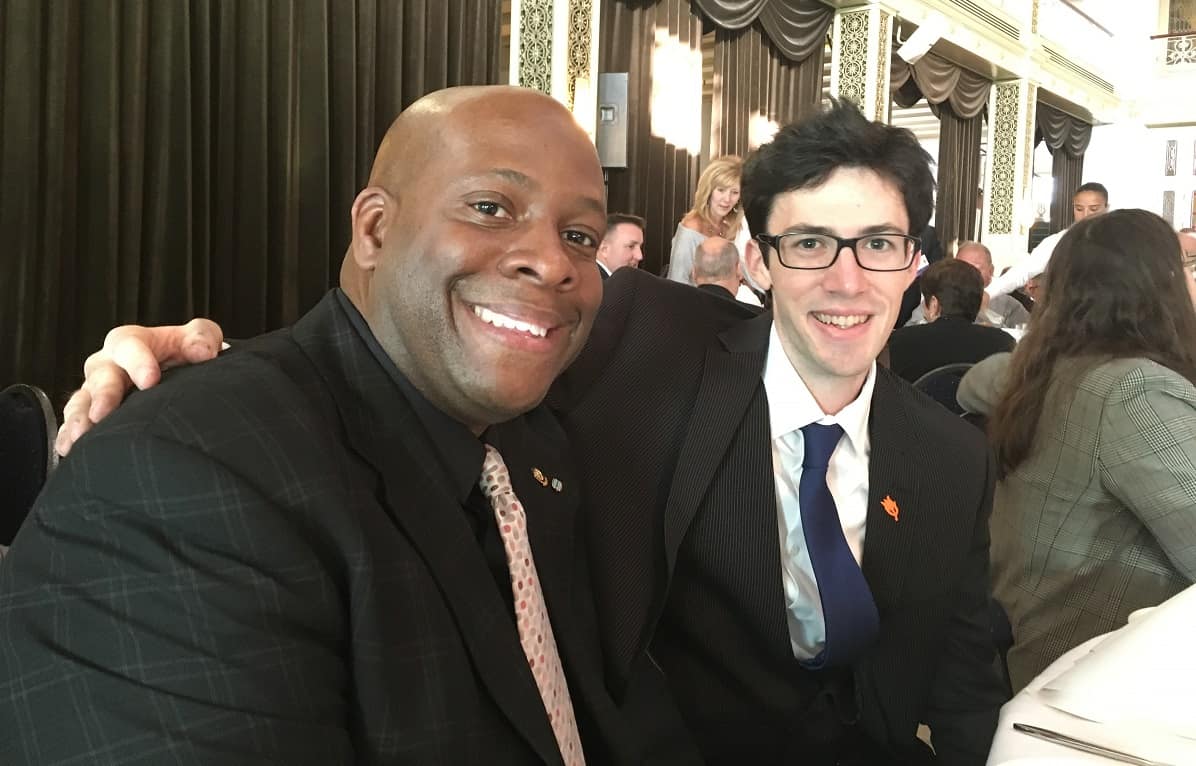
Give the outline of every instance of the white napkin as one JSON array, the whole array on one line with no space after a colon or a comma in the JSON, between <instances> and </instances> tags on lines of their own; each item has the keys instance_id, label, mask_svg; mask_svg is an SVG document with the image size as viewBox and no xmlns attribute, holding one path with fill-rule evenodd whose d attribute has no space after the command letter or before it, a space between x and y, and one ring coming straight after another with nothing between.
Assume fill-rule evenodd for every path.
<instances>
[{"instance_id":1,"label":"white napkin","mask_svg":"<svg viewBox=\"0 0 1196 766\"><path fill-rule=\"evenodd\" d=\"M1039 698L1050 706L1079 717L1106 724L1112 723L1196 740L1196 649L1192 646L1196 635L1196 588L1195 584L1156 607L1135 612L1126 626L1109 635L1070 668L1045 684L1039 692Z\"/></svg>"}]
</instances>

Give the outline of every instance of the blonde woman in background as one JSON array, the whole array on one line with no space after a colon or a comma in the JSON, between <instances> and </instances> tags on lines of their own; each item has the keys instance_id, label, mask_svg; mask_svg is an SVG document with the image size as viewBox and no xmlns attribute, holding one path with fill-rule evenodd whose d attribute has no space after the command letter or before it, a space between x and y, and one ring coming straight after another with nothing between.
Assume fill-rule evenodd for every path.
<instances>
[{"instance_id":1,"label":"blonde woman in background","mask_svg":"<svg viewBox=\"0 0 1196 766\"><path fill-rule=\"evenodd\" d=\"M740 200L741 158L734 155L727 155L712 160L700 176L695 193L693 207L678 224L672 243L667 276L671 280L691 284L694 254L699 244L709 237L716 236L735 242L740 254L741 270L746 273L743 262L744 246L749 237Z\"/></svg>"}]
</instances>

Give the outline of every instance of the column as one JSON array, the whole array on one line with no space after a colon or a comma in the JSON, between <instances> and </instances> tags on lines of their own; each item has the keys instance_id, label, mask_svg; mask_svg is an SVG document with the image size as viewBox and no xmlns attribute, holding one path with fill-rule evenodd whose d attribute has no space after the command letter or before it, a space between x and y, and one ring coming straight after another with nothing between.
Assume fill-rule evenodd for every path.
<instances>
[{"instance_id":1,"label":"column","mask_svg":"<svg viewBox=\"0 0 1196 766\"><path fill-rule=\"evenodd\" d=\"M1017 79L994 83L989 99L989 118L988 159L984 182L984 229L982 240L991 249L997 270L1025 256L1028 230L1034 218L1030 190L1032 180L1037 86L1028 80Z\"/></svg>"},{"instance_id":2,"label":"column","mask_svg":"<svg viewBox=\"0 0 1196 766\"><path fill-rule=\"evenodd\" d=\"M893 12L883 5L873 3L869 5L842 9L836 13L833 28L832 47L831 92L835 97L849 99L858 105L869 119L888 122L889 116L890 49Z\"/></svg>"},{"instance_id":3,"label":"column","mask_svg":"<svg viewBox=\"0 0 1196 766\"><path fill-rule=\"evenodd\" d=\"M537 89L556 98L572 111L593 139L597 93L599 15L601 0L512 0L511 14L510 84Z\"/></svg>"}]
</instances>

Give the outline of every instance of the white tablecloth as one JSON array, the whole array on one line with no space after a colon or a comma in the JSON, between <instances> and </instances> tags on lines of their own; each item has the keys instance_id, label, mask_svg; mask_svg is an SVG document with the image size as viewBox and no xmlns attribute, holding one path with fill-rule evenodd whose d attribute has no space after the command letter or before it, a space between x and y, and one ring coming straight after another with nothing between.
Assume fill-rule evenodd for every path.
<instances>
[{"instance_id":1,"label":"white tablecloth","mask_svg":"<svg viewBox=\"0 0 1196 766\"><path fill-rule=\"evenodd\" d=\"M1049 706L1038 698L1037 691L1064 672L1111 633L1091 639L1062 656L1012 699L1002 707L997 731L988 760L988 766L1070 766L1074 764L1101 764L1108 766L1117 763L1106 758L1077 751L1013 730L1012 724L1016 722L1039 726L1142 757L1182 766L1196 765L1196 741L1149 732L1136 731L1121 727L1116 728L1082 719Z\"/></svg>"}]
</instances>

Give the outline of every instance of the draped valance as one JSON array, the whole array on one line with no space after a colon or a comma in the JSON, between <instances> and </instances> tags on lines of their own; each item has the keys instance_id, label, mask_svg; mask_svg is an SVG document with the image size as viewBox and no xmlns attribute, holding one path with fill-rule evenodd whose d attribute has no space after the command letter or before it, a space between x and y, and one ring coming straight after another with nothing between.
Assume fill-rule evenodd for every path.
<instances>
[{"instance_id":1,"label":"draped valance","mask_svg":"<svg viewBox=\"0 0 1196 766\"><path fill-rule=\"evenodd\" d=\"M981 114L986 106L992 82L982 76L933 53L928 53L913 65L893 54L891 61L891 91L894 102L903 107L911 107L924 97L934 108L948 102L955 116L967 119Z\"/></svg>"},{"instance_id":2,"label":"draped valance","mask_svg":"<svg viewBox=\"0 0 1196 766\"><path fill-rule=\"evenodd\" d=\"M758 20L767 37L783 56L795 62L803 61L815 52L824 49L827 32L834 17L834 9L816 0L692 0L694 6L718 27L730 30L744 29Z\"/></svg>"},{"instance_id":3,"label":"draped valance","mask_svg":"<svg viewBox=\"0 0 1196 766\"><path fill-rule=\"evenodd\" d=\"M1070 115L1039 100L1037 106L1035 146L1040 141L1045 140L1052 154L1061 149L1068 155L1074 158L1083 157L1091 138L1092 124Z\"/></svg>"}]
</instances>

